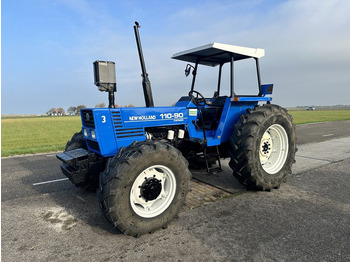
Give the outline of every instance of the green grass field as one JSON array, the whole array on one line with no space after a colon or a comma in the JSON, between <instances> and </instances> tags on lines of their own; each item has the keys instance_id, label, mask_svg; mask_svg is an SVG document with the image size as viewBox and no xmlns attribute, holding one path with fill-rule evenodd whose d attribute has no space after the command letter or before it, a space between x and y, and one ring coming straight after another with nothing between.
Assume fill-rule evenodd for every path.
<instances>
[{"instance_id":1,"label":"green grass field","mask_svg":"<svg viewBox=\"0 0 350 262\"><path fill-rule=\"evenodd\" d=\"M75 132L79 132L81 128L80 116L74 116L72 117L40 117L2 118L1 123L1 153L2 157L13 155L59 151L64 150L66 142L70 139ZM289 112L293 117L294 124L300 124L329 121L350 120L350 110L342 110L306 111L290 110Z\"/></svg>"},{"instance_id":2,"label":"green grass field","mask_svg":"<svg viewBox=\"0 0 350 262\"><path fill-rule=\"evenodd\" d=\"M350 110L320 110L310 111L302 110L304 111L299 110L295 110L295 111L290 110L289 112L293 117L293 121L296 125L309 123L324 122L337 121L346 120L350 120Z\"/></svg>"},{"instance_id":3,"label":"green grass field","mask_svg":"<svg viewBox=\"0 0 350 262\"><path fill-rule=\"evenodd\" d=\"M75 132L79 132L81 128L80 116L76 116L72 117L41 117L19 118L6 118L1 120L1 153L2 157L13 155L58 151L64 149L66 143L72 136Z\"/></svg>"}]
</instances>

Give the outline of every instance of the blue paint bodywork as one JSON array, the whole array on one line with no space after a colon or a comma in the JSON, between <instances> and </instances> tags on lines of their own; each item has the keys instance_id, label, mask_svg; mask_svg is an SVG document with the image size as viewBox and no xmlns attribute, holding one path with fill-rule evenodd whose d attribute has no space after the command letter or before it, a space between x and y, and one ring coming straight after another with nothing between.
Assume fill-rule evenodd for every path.
<instances>
[{"instance_id":1,"label":"blue paint bodywork","mask_svg":"<svg viewBox=\"0 0 350 262\"><path fill-rule=\"evenodd\" d=\"M146 128L178 126L188 132L189 139L196 141L204 140L203 129L199 128L195 125L201 117L200 112L214 110L215 112L215 107L208 105L198 107L191 101L190 97L183 97L172 107L145 107L116 108L112 109L106 108L81 109L81 115L83 126L83 133L87 143L88 149L104 157L115 156L121 147L125 147L136 141L142 141L146 140ZM244 114L248 108L253 108L260 102L267 102L271 101L271 97L253 97L239 97L239 101L235 101L231 98L227 97L223 105L220 105L220 119L217 119L218 123L214 128L205 129L206 143L208 147L216 146L228 141L233 131L233 126L238 120L240 115ZM206 99L210 101L215 99ZM92 136L94 131L95 137Z\"/></svg>"}]
</instances>

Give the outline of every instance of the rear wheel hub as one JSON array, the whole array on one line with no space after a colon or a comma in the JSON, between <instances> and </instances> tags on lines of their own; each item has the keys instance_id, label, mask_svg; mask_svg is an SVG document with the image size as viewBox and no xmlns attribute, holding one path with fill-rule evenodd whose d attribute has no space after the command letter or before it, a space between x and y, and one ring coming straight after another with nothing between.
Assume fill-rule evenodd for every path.
<instances>
[{"instance_id":1,"label":"rear wheel hub","mask_svg":"<svg viewBox=\"0 0 350 262\"><path fill-rule=\"evenodd\" d=\"M271 174L275 174L280 171L283 167L286 161L288 153L288 136L285 130L282 126L278 124L274 124L267 129L264 133L261 139L260 143L259 156L262 167L267 173Z\"/></svg>"}]
</instances>

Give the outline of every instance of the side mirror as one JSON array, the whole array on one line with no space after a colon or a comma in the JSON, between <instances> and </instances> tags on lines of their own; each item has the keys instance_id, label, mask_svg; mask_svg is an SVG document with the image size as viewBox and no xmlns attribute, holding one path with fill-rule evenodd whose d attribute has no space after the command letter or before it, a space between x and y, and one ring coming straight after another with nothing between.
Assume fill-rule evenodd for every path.
<instances>
[{"instance_id":1,"label":"side mirror","mask_svg":"<svg viewBox=\"0 0 350 262\"><path fill-rule=\"evenodd\" d=\"M190 69L192 68L188 67L185 69L185 75L187 78L190 73Z\"/></svg>"},{"instance_id":2,"label":"side mirror","mask_svg":"<svg viewBox=\"0 0 350 262\"><path fill-rule=\"evenodd\" d=\"M185 71L185 76L188 77L191 71L191 67L193 70L194 68L192 65L188 64L187 65Z\"/></svg>"}]
</instances>

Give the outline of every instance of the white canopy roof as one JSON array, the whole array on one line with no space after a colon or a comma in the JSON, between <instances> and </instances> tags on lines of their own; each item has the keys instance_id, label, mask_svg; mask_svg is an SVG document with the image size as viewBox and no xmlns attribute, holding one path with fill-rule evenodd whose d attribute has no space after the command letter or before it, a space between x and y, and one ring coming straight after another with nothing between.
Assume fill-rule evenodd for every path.
<instances>
[{"instance_id":1,"label":"white canopy roof","mask_svg":"<svg viewBox=\"0 0 350 262\"><path fill-rule=\"evenodd\" d=\"M264 49L256 48L252 48L230 45L218 43L212 43L206 45L195 48L185 51L180 52L173 55L171 58L193 63L196 63L197 59L200 59L199 64L211 66L215 66L231 61L231 57L232 55L235 61L250 58L258 58L263 57L265 52Z\"/></svg>"}]
</instances>

